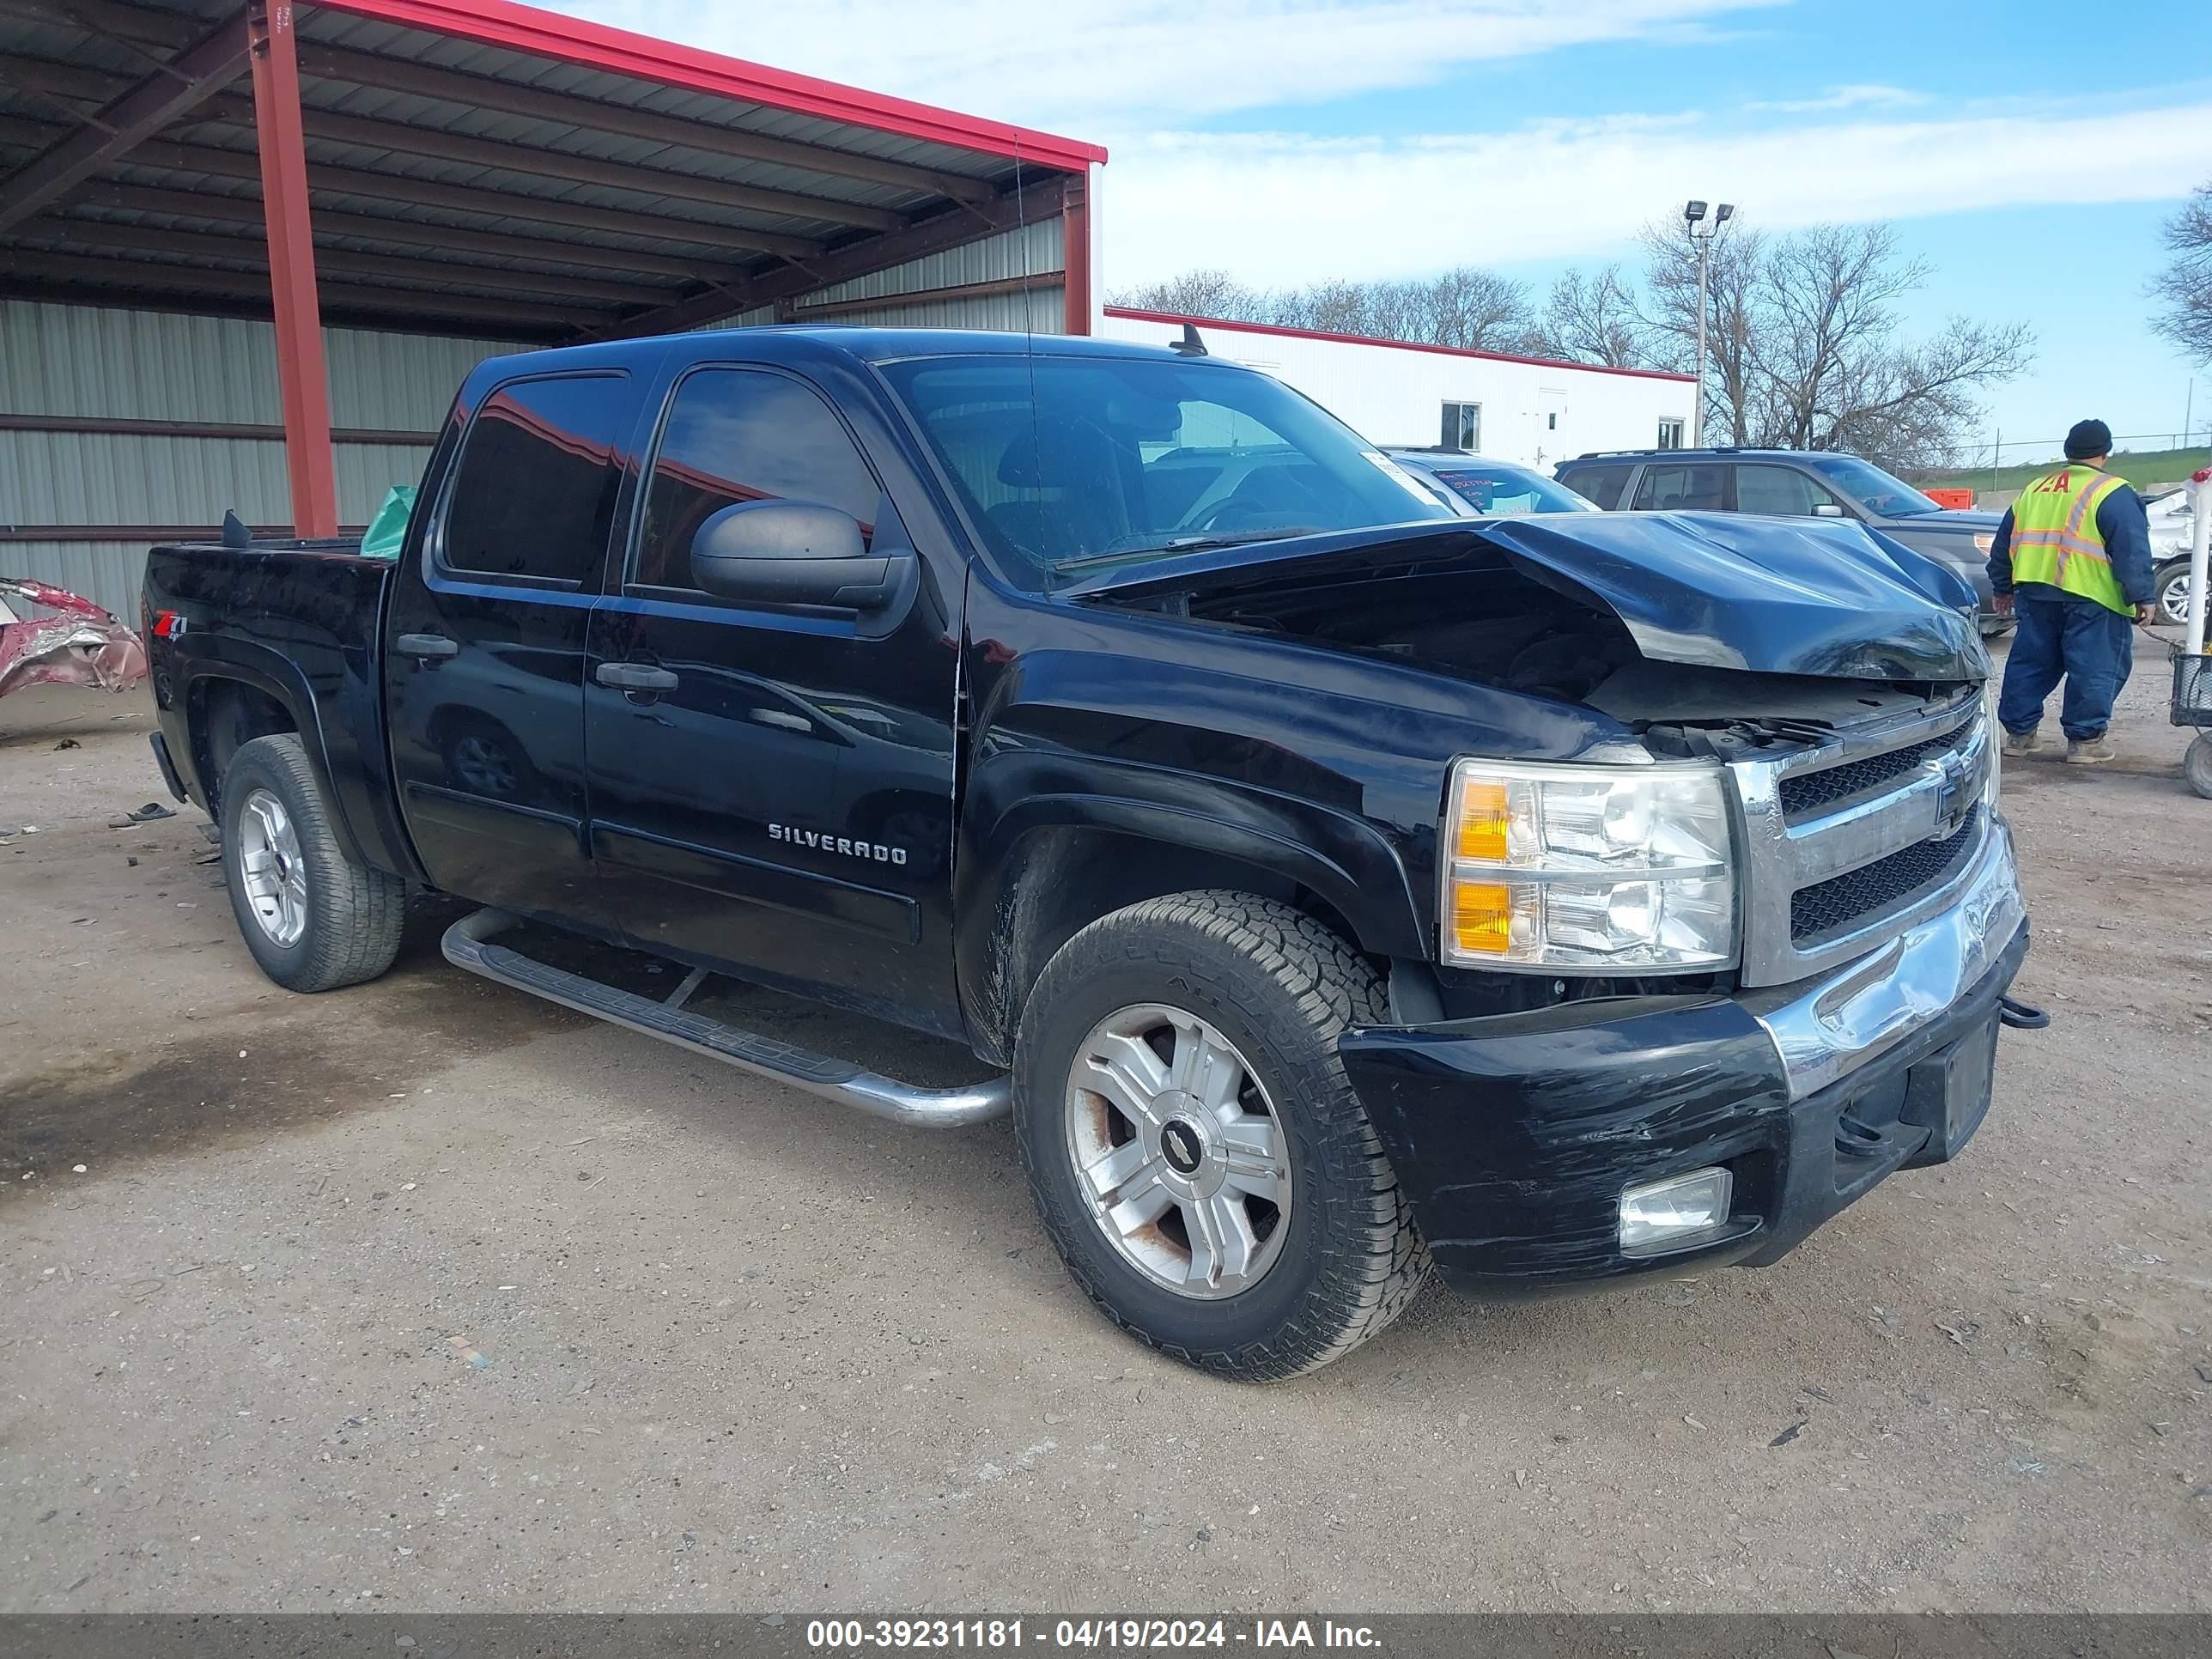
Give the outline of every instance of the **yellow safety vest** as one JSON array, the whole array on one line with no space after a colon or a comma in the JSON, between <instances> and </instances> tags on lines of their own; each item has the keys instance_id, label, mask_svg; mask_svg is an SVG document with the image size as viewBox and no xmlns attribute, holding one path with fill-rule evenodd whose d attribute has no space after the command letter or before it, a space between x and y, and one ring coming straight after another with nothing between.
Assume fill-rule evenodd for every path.
<instances>
[{"instance_id":1,"label":"yellow safety vest","mask_svg":"<svg viewBox=\"0 0 2212 1659\"><path fill-rule=\"evenodd\" d=\"M2014 583L2042 583L2095 601L2124 616L2133 611L2114 573L2095 519L2100 504L2116 490L2127 487L2125 481L2083 463L2070 463L2031 483L2014 503L2009 547Z\"/></svg>"}]
</instances>

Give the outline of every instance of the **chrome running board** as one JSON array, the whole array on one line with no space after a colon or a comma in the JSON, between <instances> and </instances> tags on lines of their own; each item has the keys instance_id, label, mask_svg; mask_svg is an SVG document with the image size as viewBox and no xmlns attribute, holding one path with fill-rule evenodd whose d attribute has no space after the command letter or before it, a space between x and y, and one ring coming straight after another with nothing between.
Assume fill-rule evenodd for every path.
<instances>
[{"instance_id":1,"label":"chrome running board","mask_svg":"<svg viewBox=\"0 0 2212 1659\"><path fill-rule=\"evenodd\" d=\"M666 1001L656 1001L545 963L489 940L519 924L519 917L488 908L456 921L443 935L442 953L455 965L529 994L899 1124L927 1127L960 1127L1006 1115L1011 1109L1011 1084L1005 1076L957 1088L932 1089L902 1084L848 1061L825 1056L685 1011L682 1005L703 975L695 970Z\"/></svg>"}]
</instances>

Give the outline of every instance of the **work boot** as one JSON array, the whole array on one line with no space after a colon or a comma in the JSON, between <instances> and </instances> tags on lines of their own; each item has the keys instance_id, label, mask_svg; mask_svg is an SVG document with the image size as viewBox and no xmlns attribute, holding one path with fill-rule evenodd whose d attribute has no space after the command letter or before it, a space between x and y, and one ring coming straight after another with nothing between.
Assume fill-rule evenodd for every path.
<instances>
[{"instance_id":1,"label":"work boot","mask_svg":"<svg viewBox=\"0 0 2212 1659\"><path fill-rule=\"evenodd\" d=\"M2116 751L2102 735L2094 738L2069 740L2065 759L2068 763L2081 764L2098 764L2116 757Z\"/></svg>"},{"instance_id":2,"label":"work boot","mask_svg":"<svg viewBox=\"0 0 2212 1659\"><path fill-rule=\"evenodd\" d=\"M2039 728L2031 727L2024 732L2006 732L2003 745L2003 755L2014 757L2027 757L2037 749L2039 739Z\"/></svg>"}]
</instances>

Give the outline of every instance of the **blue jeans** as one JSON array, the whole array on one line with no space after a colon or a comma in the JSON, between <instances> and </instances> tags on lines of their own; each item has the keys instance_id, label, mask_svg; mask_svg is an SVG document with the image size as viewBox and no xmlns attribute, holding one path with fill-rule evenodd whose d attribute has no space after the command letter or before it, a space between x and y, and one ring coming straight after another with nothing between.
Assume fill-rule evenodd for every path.
<instances>
[{"instance_id":1,"label":"blue jeans","mask_svg":"<svg viewBox=\"0 0 2212 1659\"><path fill-rule=\"evenodd\" d=\"M2039 724L2046 699L2063 677L2066 684L2061 707L2061 726L2069 741L2086 741L2102 736L2132 666L2132 619L2100 604L2042 584L2028 584L2015 590L2016 630L2008 653L1998 705L1998 720L2008 733L2025 734Z\"/></svg>"}]
</instances>

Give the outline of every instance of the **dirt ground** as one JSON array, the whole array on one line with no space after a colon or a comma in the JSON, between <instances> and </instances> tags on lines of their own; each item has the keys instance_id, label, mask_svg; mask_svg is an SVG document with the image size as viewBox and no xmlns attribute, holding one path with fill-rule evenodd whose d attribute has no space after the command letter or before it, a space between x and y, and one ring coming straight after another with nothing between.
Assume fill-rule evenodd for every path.
<instances>
[{"instance_id":1,"label":"dirt ground","mask_svg":"<svg viewBox=\"0 0 2212 1659\"><path fill-rule=\"evenodd\" d=\"M1993 1115L1960 1163L1891 1181L1783 1263L1516 1309L1481 1309L1432 1287L1399 1327L1322 1375L1264 1391L1206 1380L1133 1347L1087 1309L1035 1224L1006 1129L903 1133L450 970L428 912L387 980L313 1000L278 992L240 946L198 813L114 829L115 816L159 796L143 702L38 690L0 702L0 1610L648 1609L2202 1609L2212 1607L2212 1244L2206 1190L2212 1019L2212 807L2182 785L2157 662L2128 691L2112 768L2013 763L2006 777L2039 938L2020 989L2057 1015L2047 1032L2006 1035ZM754 1016L776 1032L935 1080L975 1068L941 1046L762 999Z\"/></svg>"}]
</instances>

